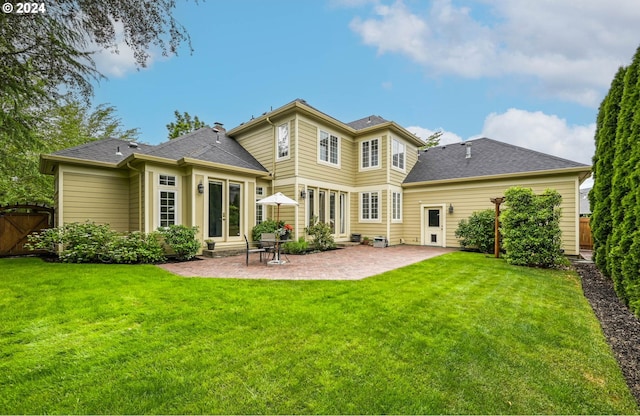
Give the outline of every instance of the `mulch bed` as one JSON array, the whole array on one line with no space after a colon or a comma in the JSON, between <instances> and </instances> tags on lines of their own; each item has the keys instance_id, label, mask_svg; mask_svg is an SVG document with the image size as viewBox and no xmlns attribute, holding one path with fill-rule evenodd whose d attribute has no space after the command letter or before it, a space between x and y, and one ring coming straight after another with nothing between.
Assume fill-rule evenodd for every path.
<instances>
[{"instance_id":1,"label":"mulch bed","mask_svg":"<svg viewBox=\"0 0 640 416\"><path fill-rule=\"evenodd\" d=\"M611 280L603 276L592 262L576 261L574 265L577 272L581 276L583 291L600 323L606 338L611 347L629 387L636 400L640 405L640 321L619 299L616 295Z\"/></svg>"}]
</instances>

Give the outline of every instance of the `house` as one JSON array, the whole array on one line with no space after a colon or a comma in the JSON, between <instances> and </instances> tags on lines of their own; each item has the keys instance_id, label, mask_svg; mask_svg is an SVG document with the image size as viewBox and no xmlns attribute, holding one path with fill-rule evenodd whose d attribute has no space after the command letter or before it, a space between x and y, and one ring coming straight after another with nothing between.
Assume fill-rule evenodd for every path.
<instances>
[{"instance_id":1,"label":"house","mask_svg":"<svg viewBox=\"0 0 640 416\"><path fill-rule=\"evenodd\" d=\"M514 185L530 187L537 193L552 187L563 195L561 224L565 253L578 254L579 185L590 175L590 166L485 138L422 150L423 141L398 124L373 115L348 123L341 122L298 99L227 131L218 123L156 146L107 139L41 156L41 173L55 175L56 224L90 220L109 224L118 231L149 231L172 224L198 225L200 239L214 238L217 249L240 248L256 222L275 217L274 208L255 204L260 199L278 191L298 201L298 206L281 207L279 216L294 227L294 238L304 235L304 229L314 217L330 225L336 241L348 241L354 232L368 237L385 236L391 244L408 244L458 247L454 233L459 221L470 216L472 212L494 207L489 198L502 196L505 190Z\"/></svg>"}]
</instances>

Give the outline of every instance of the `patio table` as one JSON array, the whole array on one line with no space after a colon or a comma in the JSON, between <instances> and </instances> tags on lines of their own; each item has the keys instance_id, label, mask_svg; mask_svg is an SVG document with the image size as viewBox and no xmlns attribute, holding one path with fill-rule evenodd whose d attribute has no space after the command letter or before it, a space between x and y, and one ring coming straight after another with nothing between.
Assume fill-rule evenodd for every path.
<instances>
[{"instance_id":1,"label":"patio table","mask_svg":"<svg viewBox=\"0 0 640 416\"><path fill-rule=\"evenodd\" d=\"M290 261L287 255L281 251L281 247L283 243L286 243L294 240L290 239L281 240L268 238L266 239L261 239L260 242L263 248L266 242L270 247L274 247L272 261L276 261L280 264L283 264L280 259L282 253L289 263ZM268 264L272 262L268 262Z\"/></svg>"}]
</instances>

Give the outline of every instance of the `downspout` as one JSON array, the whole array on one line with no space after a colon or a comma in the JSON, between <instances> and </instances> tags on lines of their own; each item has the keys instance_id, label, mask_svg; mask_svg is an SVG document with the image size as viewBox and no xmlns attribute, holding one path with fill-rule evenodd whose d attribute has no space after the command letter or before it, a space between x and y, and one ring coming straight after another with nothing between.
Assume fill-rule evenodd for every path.
<instances>
[{"instance_id":1,"label":"downspout","mask_svg":"<svg viewBox=\"0 0 640 416\"><path fill-rule=\"evenodd\" d=\"M276 157L278 149L277 148L277 143L275 125L270 119L269 116L266 116L265 119L273 128L272 130L274 134L273 135L274 140L272 142L273 149L272 156L272 172L271 176L272 184L272 190L271 194L275 194L276 164Z\"/></svg>"},{"instance_id":2,"label":"downspout","mask_svg":"<svg viewBox=\"0 0 640 416\"><path fill-rule=\"evenodd\" d=\"M138 173L139 178L138 191L138 205L139 203L138 210L139 210L138 217L138 230L141 232L146 232L146 230L143 230L142 220L143 210L144 212L142 197L143 175L142 171L138 169L131 166L131 162L127 162L127 167L132 170Z\"/></svg>"}]
</instances>

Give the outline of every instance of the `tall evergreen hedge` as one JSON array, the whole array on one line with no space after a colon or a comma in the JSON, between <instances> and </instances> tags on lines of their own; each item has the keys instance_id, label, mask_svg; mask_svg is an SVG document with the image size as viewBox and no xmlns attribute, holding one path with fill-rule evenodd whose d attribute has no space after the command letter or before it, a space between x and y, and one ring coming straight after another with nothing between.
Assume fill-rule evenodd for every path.
<instances>
[{"instance_id":1,"label":"tall evergreen hedge","mask_svg":"<svg viewBox=\"0 0 640 416\"><path fill-rule=\"evenodd\" d=\"M636 315L640 315L640 46L636 51L630 66L619 70L600 109L596 134L596 151L594 157L594 187L590 195L592 206L592 219L595 259L600 270L611 277L618 296L629 305Z\"/></svg>"},{"instance_id":2,"label":"tall evergreen hedge","mask_svg":"<svg viewBox=\"0 0 640 416\"><path fill-rule=\"evenodd\" d=\"M592 214L590 220L592 235L594 242L593 259L599 269L609 277L611 273L607 266L607 244L612 232L611 197L611 191L613 175L613 164L615 153L615 140L620 106L624 85L625 68L621 67L616 74L607 95L601 104L597 121L595 138L596 150L593 160L593 176L597 178L589 195Z\"/></svg>"}]
</instances>

